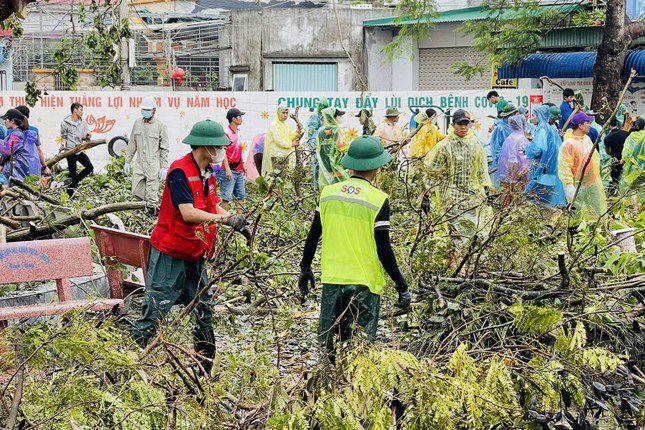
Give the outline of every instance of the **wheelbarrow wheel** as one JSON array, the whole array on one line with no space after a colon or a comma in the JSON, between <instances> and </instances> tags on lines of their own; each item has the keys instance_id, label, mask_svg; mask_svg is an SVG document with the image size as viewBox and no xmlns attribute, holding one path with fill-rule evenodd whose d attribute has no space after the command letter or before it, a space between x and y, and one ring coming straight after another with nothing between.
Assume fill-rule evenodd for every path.
<instances>
[{"instance_id":1,"label":"wheelbarrow wheel","mask_svg":"<svg viewBox=\"0 0 645 430\"><path fill-rule=\"evenodd\" d=\"M119 158L124 156L124 152L129 144L129 138L122 136L114 136L108 143L108 151L111 157L115 157Z\"/></svg>"}]
</instances>

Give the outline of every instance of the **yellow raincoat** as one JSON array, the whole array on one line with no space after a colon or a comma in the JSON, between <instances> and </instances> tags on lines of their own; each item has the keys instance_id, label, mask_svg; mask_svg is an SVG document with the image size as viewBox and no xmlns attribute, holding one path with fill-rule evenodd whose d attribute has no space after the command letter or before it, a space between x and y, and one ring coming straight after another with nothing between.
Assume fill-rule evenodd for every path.
<instances>
[{"instance_id":1,"label":"yellow raincoat","mask_svg":"<svg viewBox=\"0 0 645 430\"><path fill-rule=\"evenodd\" d=\"M483 241L488 235L492 218L492 209L486 203L486 188L492 188L492 183L488 171L487 156L480 142L471 131L463 138L458 137L451 128L447 137L438 143L425 157L424 163L429 181L428 185L435 190L437 200L442 207L453 229L453 240L457 246L464 246L475 234Z\"/></svg>"},{"instance_id":2,"label":"yellow raincoat","mask_svg":"<svg viewBox=\"0 0 645 430\"><path fill-rule=\"evenodd\" d=\"M425 122L423 126L419 125L420 129L411 140L410 145L409 157L412 158L425 157L436 145L439 141L443 140L446 136L440 132L438 128L435 124Z\"/></svg>"},{"instance_id":3,"label":"yellow raincoat","mask_svg":"<svg viewBox=\"0 0 645 430\"><path fill-rule=\"evenodd\" d=\"M565 188L569 185L577 186L582 177L582 183L573 206L573 219L597 220L607 209L606 197L600 172L600 157L593 144L588 136L577 136L573 134L573 130L569 129L566 133L559 152L558 163L558 174ZM592 159L583 172L583 168L589 155L593 151Z\"/></svg>"},{"instance_id":4,"label":"yellow raincoat","mask_svg":"<svg viewBox=\"0 0 645 430\"><path fill-rule=\"evenodd\" d=\"M293 141L297 138L297 132L292 129L287 123L287 121L281 121L278 116L281 108L270 125L265 137L263 161L261 174L264 176L274 171L274 167L275 159L287 159L288 166L294 167L295 163L295 149L292 145Z\"/></svg>"}]
</instances>

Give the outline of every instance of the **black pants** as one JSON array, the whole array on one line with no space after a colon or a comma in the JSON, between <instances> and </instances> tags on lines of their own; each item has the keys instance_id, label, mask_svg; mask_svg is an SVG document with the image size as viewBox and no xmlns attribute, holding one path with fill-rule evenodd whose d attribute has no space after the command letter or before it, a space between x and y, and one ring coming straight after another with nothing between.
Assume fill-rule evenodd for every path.
<instances>
[{"instance_id":1,"label":"black pants","mask_svg":"<svg viewBox=\"0 0 645 430\"><path fill-rule=\"evenodd\" d=\"M71 197L74 191L78 184L86 177L90 175L93 171L93 166L87 154L81 152L70 156L67 158L68 162L69 173L71 181L71 183L68 188L68 193ZM77 174L77 162L81 164L84 168L81 172Z\"/></svg>"},{"instance_id":2,"label":"black pants","mask_svg":"<svg viewBox=\"0 0 645 430\"><path fill-rule=\"evenodd\" d=\"M261 174L262 168L263 157L263 153L255 153L253 156L254 163L259 174Z\"/></svg>"}]
</instances>

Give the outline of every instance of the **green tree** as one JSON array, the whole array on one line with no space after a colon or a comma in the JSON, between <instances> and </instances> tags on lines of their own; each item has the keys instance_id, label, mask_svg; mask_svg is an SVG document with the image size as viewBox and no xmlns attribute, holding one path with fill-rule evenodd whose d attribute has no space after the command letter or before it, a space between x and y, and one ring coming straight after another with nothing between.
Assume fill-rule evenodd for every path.
<instances>
[{"instance_id":1,"label":"green tree","mask_svg":"<svg viewBox=\"0 0 645 430\"><path fill-rule=\"evenodd\" d=\"M97 0L93 0L87 5L81 1L76 5L78 21L82 24L91 24L93 30L83 35L78 34L76 27L72 27L71 35L63 37L52 55L57 64L55 72L66 86L73 90L77 88L78 80L77 69L83 67L74 56L75 48L79 42L83 44L83 48L95 54L92 60L94 64L98 62L108 66L98 69L97 82L102 87L115 87L123 81L123 71L122 64L124 60L117 48L123 41L132 37L127 18L121 19L119 15L119 7L124 0L118 0L116 4L109 0L105 0L101 3ZM21 20L26 15L24 11L28 3L34 2L34 0L0 0L0 19L3 28L11 28L14 37L22 37ZM27 103L33 106L41 95L34 82L27 82L25 87Z\"/></svg>"},{"instance_id":2,"label":"green tree","mask_svg":"<svg viewBox=\"0 0 645 430\"><path fill-rule=\"evenodd\" d=\"M474 37L472 46L476 50L488 54L481 62L473 64L457 60L454 66L455 72L469 79L475 75L483 73L493 64L517 64L527 55L535 52L539 49L541 40L550 32L567 22L579 5L588 2L571 1L571 8L566 5L560 9L541 7L535 0L488 0L483 3L488 7L488 19L467 22L459 29L463 33ZM633 40L645 35L645 21L632 22L626 14L626 0L606 0L605 19L601 44L597 48L597 56L594 69L592 109L601 109L605 98L610 108L616 107L622 85L620 75L627 54L627 50ZM391 52L400 46L402 37L427 37L433 26L426 17L435 13L433 1L427 0L404 0L397 8L399 15L399 22L403 23L398 38L386 49ZM405 24L402 20L412 18L412 24Z\"/></svg>"}]
</instances>

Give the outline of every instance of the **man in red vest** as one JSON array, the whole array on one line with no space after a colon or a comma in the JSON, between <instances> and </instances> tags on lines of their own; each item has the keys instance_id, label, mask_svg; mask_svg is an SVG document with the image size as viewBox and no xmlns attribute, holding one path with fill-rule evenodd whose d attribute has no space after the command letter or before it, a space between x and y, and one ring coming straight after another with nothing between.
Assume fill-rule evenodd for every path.
<instances>
[{"instance_id":1,"label":"man in red vest","mask_svg":"<svg viewBox=\"0 0 645 430\"><path fill-rule=\"evenodd\" d=\"M211 321L212 313L209 303L211 296L203 256L212 257L216 238L217 224L227 224L250 239L250 233L245 217L239 214L232 215L220 207L216 191L216 182L212 164L230 142L223 129L218 123L207 120L194 125L190 134L182 141L192 147L190 153L172 163L169 169L161 202L158 222L152 234L145 293L141 318L135 322L133 337L143 347L155 333L160 322L180 298L186 306L199 296L198 302L193 311L196 318L196 324L193 332L196 352L207 359L201 362L205 370L210 373L215 350L215 340Z\"/></svg>"}]
</instances>

